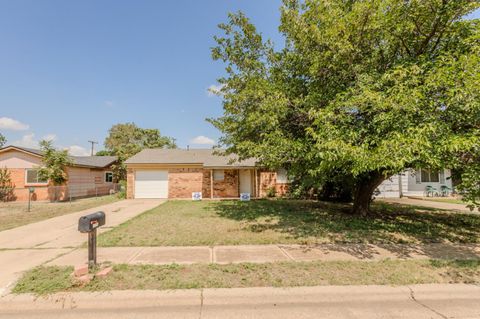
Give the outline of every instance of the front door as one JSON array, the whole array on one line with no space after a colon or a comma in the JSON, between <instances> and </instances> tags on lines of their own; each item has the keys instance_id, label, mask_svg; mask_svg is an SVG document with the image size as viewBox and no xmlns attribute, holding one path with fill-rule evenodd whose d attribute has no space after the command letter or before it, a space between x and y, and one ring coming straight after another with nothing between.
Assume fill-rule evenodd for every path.
<instances>
[{"instance_id":1,"label":"front door","mask_svg":"<svg viewBox=\"0 0 480 319\"><path fill-rule=\"evenodd\" d=\"M252 187L251 170L246 169L242 169L239 173L240 193L249 193L251 194Z\"/></svg>"}]
</instances>

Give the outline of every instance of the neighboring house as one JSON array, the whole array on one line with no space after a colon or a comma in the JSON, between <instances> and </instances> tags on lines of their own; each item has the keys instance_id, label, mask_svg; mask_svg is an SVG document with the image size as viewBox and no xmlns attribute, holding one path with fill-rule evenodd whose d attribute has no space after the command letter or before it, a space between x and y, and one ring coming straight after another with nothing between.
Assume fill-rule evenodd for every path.
<instances>
[{"instance_id":1,"label":"neighboring house","mask_svg":"<svg viewBox=\"0 0 480 319\"><path fill-rule=\"evenodd\" d=\"M442 195L442 189L446 191L443 195L445 195L452 192L452 186L451 171L447 169L436 170L422 169L415 170L407 169L403 173L395 175L383 182L378 188L379 194L375 196L378 198L396 198L406 196L427 196L427 189L431 190L429 195L438 196Z\"/></svg>"},{"instance_id":2,"label":"neighboring house","mask_svg":"<svg viewBox=\"0 0 480 319\"><path fill-rule=\"evenodd\" d=\"M265 170L257 166L254 159L242 161L237 161L236 156L221 156L215 155L213 149L146 149L126 161L127 171L127 198L192 198L192 193L201 192L203 198L239 198L241 193L250 193L252 198L261 197L266 197L269 190L274 189L278 196L284 195L287 190L287 178L285 169L274 172Z\"/></svg>"},{"instance_id":3,"label":"neighboring house","mask_svg":"<svg viewBox=\"0 0 480 319\"><path fill-rule=\"evenodd\" d=\"M42 166L42 151L23 147L12 146L8 146L0 149L0 168L6 167L10 173L12 182L15 187L12 200L16 200L21 201L28 200L29 193L29 189L34 188L30 199L37 200L63 200L73 197L83 197L107 194L112 190L113 185L113 175L110 168L118 159L113 156L70 156L73 162L72 166L67 167L66 171L68 178L66 185L58 186L51 186L48 181L40 180L37 173L40 166Z\"/></svg>"}]
</instances>

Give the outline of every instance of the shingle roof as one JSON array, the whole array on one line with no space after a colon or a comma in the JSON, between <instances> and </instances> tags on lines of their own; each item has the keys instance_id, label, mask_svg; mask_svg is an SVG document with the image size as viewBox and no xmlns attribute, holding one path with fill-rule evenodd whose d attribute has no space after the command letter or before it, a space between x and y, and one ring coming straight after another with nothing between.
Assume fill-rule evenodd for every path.
<instances>
[{"instance_id":1,"label":"shingle roof","mask_svg":"<svg viewBox=\"0 0 480 319\"><path fill-rule=\"evenodd\" d=\"M74 165L79 166L84 166L96 168L103 168L108 166L118 160L116 156L69 156L72 160ZM41 150L11 145L0 149L0 151L4 150L8 148L14 148L22 150L39 156L43 156L43 152Z\"/></svg>"},{"instance_id":2,"label":"shingle roof","mask_svg":"<svg viewBox=\"0 0 480 319\"><path fill-rule=\"evenodd\" d=\"M231 155L223 156L214 154L215 150L211 149L146 149L125 161L126 164L201 164L206 167L254 167L256 163L256 159L249 159L242 161L238 161L238 157L235 155Z\"/></svg>"},{"instance_id":3,"label":"shingle roof","mask_svg":"<svg viewBox=\"0 0 480 319\"><path fill-rule=\"evenodd\" d=\"M98 167L102 168L108 166L118 160L116 156L71 156L72 159L75 165L85 166Z\"/></svg>"}]
</instances>

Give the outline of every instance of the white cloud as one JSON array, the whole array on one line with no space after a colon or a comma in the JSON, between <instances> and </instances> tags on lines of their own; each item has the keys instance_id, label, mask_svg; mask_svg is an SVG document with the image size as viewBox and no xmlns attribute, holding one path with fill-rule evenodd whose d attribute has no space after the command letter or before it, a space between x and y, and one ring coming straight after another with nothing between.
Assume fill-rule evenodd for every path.
<instances>
[{"instance_id":1,"label":"white cloud","mask_svg":"<svg viewBox=\"0 0 480 319\"><path fill-rule=\"evenodd\" d=\"M85 148L78 145L72 145L64 149L68 150L69 154L73 156L89 156L90 154L90 152Z\"/></svg>"},{"instance_id":2,"label":"white cloud","mask_svg":"<svg viewBox=\"0 0 480 319\"><path fill-rule=\"evenodd\" d=\"M35 139L35 135L34 133L30 133L25 135L19 140L15 140L17 141L12 142L12 145L23 147L34 148L38 148L39 146L39 142Z\"/></svg>"},{"instance_id":3,"label":"white cloud","mask_svg":"<svg viewBox=\"0 0 480 319\"><path fill-rule=\"evenodd\" d=\"M56 134L51 133L49 134L48 134L42 137L42 140L53 141L55 141L57 138Z\"/></svg>"},{"instance_id":4,"label":"white cloud","mask_svg":"<svg viewBox=\"0 0 480 319\"><path fill-rule=\"evenodd\" d=\"M37 149L39 149L39 140L36 139L34 133L26 134L19 140L12 142L12 145ZM78 145L72 145L68 147L60 147L60 149L64 149L68 151L70 155L75 156L90 156L90 151L85 148ZM55 141L58 137L52 133L46 135L42 137L42 141L43 140Z\"/></svg>"},{"instance_id":5,"label":"white cloud","mask_svg":"<svg viewBox=\"0 0 480 319\"><path fill-rule=\"evenodd\" d=\"M209 97L213 97L216 96L221 95L221 89L226 85L222 84L218 84L220 85L211 84L207 89L207 94Z\"/></svg>"},{"instance_id":6,"label":"white cloud","mask_svg":"<svg viewBox=\"0 0 480 319\"><path fill-rule=\"evenodd\" d=\"M108 107L113 107L115 103L113 103L115 102L111 100L107 100L103 102L105 103L104 104Z\"/></svg>"},{"instance_id":7,"label":"white cloud","mask_svg":"<svg viewBox=\"0 0 480 319\"><path fill-rule=\"evenodd\" d=\"M200 135L190 140L191 145L192 144L199 145L214 145L215 143L216 142L212 139L202 135Z\"/></svg>"},{"instance_id":8,"label":"white cloud","mask_svg":"<svg viewBox=\"0 0 480 319\"><path fill-rule=\"evenodd\" d=\"M20 122L14 119L6 117L0 117L0 129L18 131L24 130L28 130L29 129L29 125Z\"/></svg>"},{"instance_id":9,"label":"white cloud","mask_svg":"<svg viewBox=\"0 0 480 319\"><path fill-rule=\"evenodd\" d=\"M29 133L22 136L23 137L19 140L14 141L13 140L12 145L24 147L39 149L39 140L36 139L34 133ZM54 134L53 133L45 135L40 139L42 140L55 141L58 137Z\"/></svg>"}]
</instances>

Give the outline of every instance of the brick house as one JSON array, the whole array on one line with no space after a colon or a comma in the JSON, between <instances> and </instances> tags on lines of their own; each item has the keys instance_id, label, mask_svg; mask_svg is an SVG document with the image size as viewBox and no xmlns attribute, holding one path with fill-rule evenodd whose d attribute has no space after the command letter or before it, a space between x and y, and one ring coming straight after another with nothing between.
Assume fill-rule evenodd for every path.
<instances>
[{"instance_id":1,"label":"brick house","mask_svg":"<svg viewBox=\"0 0 480 319\"><path fill-rule=\"evenodd\" d=\"M254 159L238 161L235 156L217 156L212 149L146 149L126 161L127 171L127 198L172 198L176 199L187 198L192 198L192 193L201 191L203 199L239 198L240 193L250 193L252 198L266 197L269 190L273 188L278 196L284 196L288 188L286 171L282 169L274 172L265 170L257 166Z\"/></svg>"},{"instance_id":2,"label":"brick house","mask_svg":"<svg viewBox=\"0 0 480 319\"><path fill-rule=\"evenodd\" d=\"M11 180L14 187L13 195L10 200L24 201L28 199L30 187L34 189L31 200L63 200L73 197L85 197L105 194L109 193L113 186L113 175L110 168L118 159L113 156L70 156L73 162L72 166L67 167L66 171L68 178L66 185L58 186L53 186L47 181L40 180L37 173L39 167L42 166L42 151L29 148L14 146L8 146L0 149L0 168L6 168L10 173Z\"/></svg>"}]
</instances>

